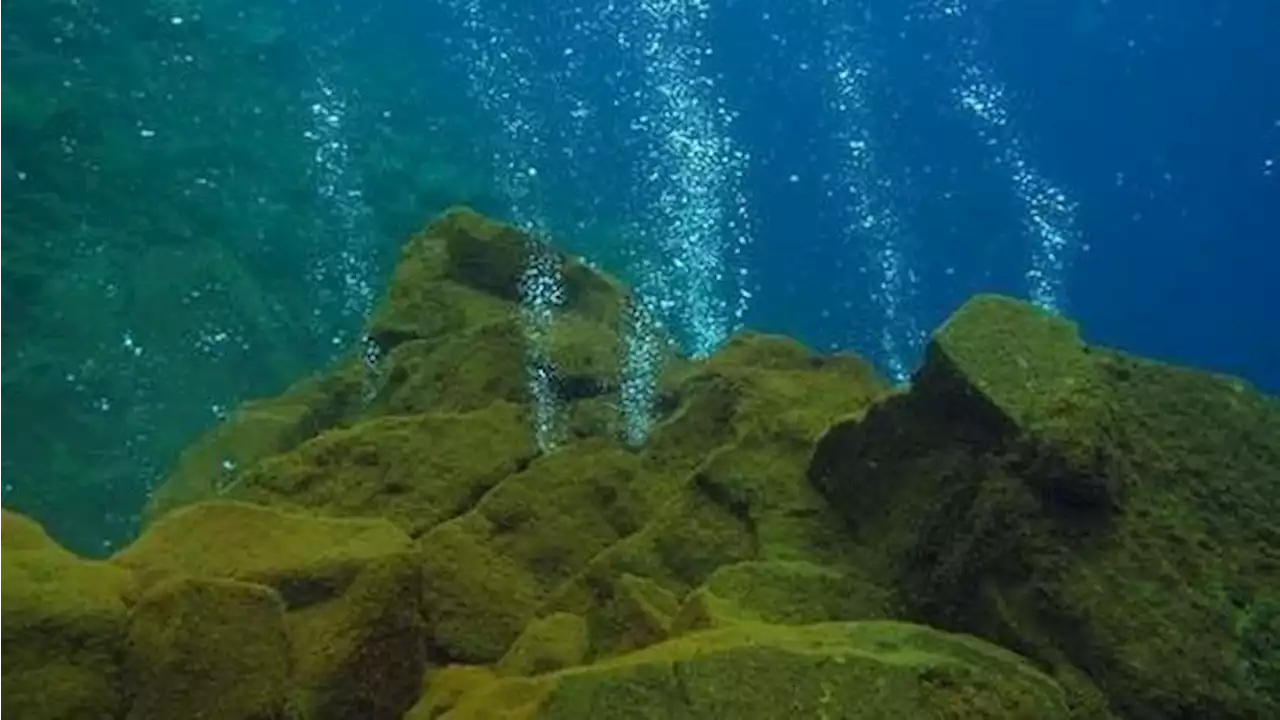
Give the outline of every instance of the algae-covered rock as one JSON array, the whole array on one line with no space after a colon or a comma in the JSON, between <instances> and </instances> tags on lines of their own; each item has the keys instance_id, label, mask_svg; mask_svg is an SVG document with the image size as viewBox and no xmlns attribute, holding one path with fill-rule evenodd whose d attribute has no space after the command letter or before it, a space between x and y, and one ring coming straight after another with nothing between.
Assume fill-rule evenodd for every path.
<instances>
[{"instance_id":1,"label":"algae-covered rock","mask_svg":"<svg viewBox=\"0 0 1280 720\"><path fill-rule=\"evenodd\" d=\"M764 622L774 624L801 624L845 620L889 619L895 616L892 598L888 590L857 575L852 566L836 568L799 561L747 561L719 567L704 584L685 597L670 630L676 634L698 629L720 627L743 622Z\"/></svg>"},{"instance_id":2,"label":"algae-covered rock","mask_svg":"<svg viewBox=\"0 0 1280 720\"><path fill-rule=\"evenodd\" d=\"M627 298L618 282L519 230L464 209L455 209L436 219L406 245L386 297L372 317L368 333L386 356L380 371L383 380L370 407L370 413L400 413L433 410L473 410L495 401L527 403L530 350L534 345L551 373L555 394L568 412L579 401L617 392L622 314ZM522 296L526 273L534 266L552 275L556 299L552 321L533 338Z\"/></svg>"},{"instance_id":3,"label":"algae-covered rock","mask_svg":"<svg viewBox=\"0 0 1280 720\"><path fill-rule=\"evenodd\" d=\"M677 386L680 405L655 429L653 439L641 454L649 477L672 477L666 503L639 530L601 552L548 598L543 610L563 610L586 615L592 627L593 656L620 652L660 639L669 630L680 600L722 565L748 560L793 560L820 564L852 562L855 549L845 536L842 520L806 479L805 472L814 443L833 420L862 408L886 389L866 364L853 358L824 358L785 338L748 334L736 338L701 366L690 367ZM639 578L675 598L673 607L660 613L636 611L648 607L634 593Z\"/></svg>"},{"instance_id":4,"label":"algae-covered rock","mask_svg":"<svg viewBox=\"0 0 1280 720\"><path fill-rule=\"evenodd\" d=\"M152 495L144 512L144 519L149 523L177 508L197 502L219 498L237 484L242 472L261 460L292 449L358 411L363 379L361 367L357 364L345 364L325 375L299 382L279 397L249 402L234 411L227 419L210 429L182 453L174 468Z\"/></svg>"},{"instance_id":5,"label":"algae-covered rock","mask_svg":"<svg viewBox=\"0 0 1280 720\"><path fill-rule=\"evenodd\" d=\"M592 657L612 655L660 639L669 629L680 598L722 565L756 558L758 549L749 527L737 515L690 486L641 529L600 552L546 598L539 612L564 611L585 615L591 628Z\"/></svg>"},{"instance_id":6,"label":"algae-covered rock","mask_svg":"<svg viewBox=\"0 0 1280 720\"><path fill-rule=\"evenodd\" d=\"M679 607L679 598L672 590L660 583L645 577L624 572L615 577L607 590L595 598L595 605L589 613L591 629L600 640L595 645L596 651L606 650L610 654L618 654L645 647L665 639L672 630L672 624Z\"/></svg>"},{"instance_id":7,"label":"algae-covered rock","mask_svg":"<svg viewBox=\"0 0 1280 720\"><path fill-rule=\"evenodd\" d=\"M564 611L587 615L592 631L592 654L618 652L663 638L683 594L724 563L758 557L761 548L749 515L714 492L708 493L691 466L678 464L670 453L656 459L645 452L637 455L600 441L582 442L535 461L529 469L499 485L468 515L436 528L422 538L426 610L434 641L456 659L482 663L495 660L529 620L541 614ZM817 497L805 482L800 454L777 480L782 495L789 484L810 498ZM700 423L679 409L671 422ZM666 594L666 602L648 602Z\"/></svg>"},{"instance_id":8,"label":"algae-covered rock","mask_svg":"<svg viewBox=\"0 0 1280 720\"><path fill-rule=\"evenodd\" d=\"M410 340L397 345L383 360L383 383L370 409L376 414L405 415L432 411L465 412L481 409L495 402L524 403L527 398L523 331L515 317L509 317L501 321L463 330L435 340Z\"/></svg>"},{"instance_id":9,"label":"algae-covered rock","mask_svg":"<svg viewBox=\"0 0 1280 720\"><path fill-rule=\"evenodd\" d=\"M912 388L829 430L815 452L809 476L840 508L854 536L878 552L912 614L929 622L982 635L1057 668L1064 676L1087 677L1107 696L1115 713L1132 718L1203 717L1244 718L1280 716L1280 688L1274 674L1277 633L1242 631L1261 609L1274 605L1280 583L1280 529L1280 407L1239 381L1133 358L1082 343L1071 323L1012 300L987 296L972 299L935 334Z\"/></svg>"},{"instance_id":10,"label":"algae-covered rock","mask_svg":"<svg viewBox=\"0 0 1280 720\"><path fill-rule=\"evenodd\" d=\"M409 537L387 520L322 518L236 502L220 501L193 505L168 514L149 528L133 545L114 556L111 562L134 570L145 586L182 576L236 580L264 585L274 589L284 599L299 711L308 718L396 718L415 700L424 659L423 634L419 603L420 568Z\"/></svg>"},{"instance_id":11,"label":"algae-covered rock","mask_svg":"<svg viewBox=\"0 0 1280 720\"><path fill-rule=\"evenodd\" d=\"M390 415L478 412L495 403L528 404L529 329L521 312L520 283L530 252L550 258L548 266L559 274L561 300L540 348L554 368L555 391L567 418L576 417L576 404L606 398L616 417L620 325L626 300L624 289L611 278L509 226L464 209L455 209L437 218L405 245L387 293L372 315L365 334L371 344L352 349L350 357L324 373L300 383L277 398L248 402L192 444L151 498L145 516L149 522L179 507L203 500L240 496L241 483L260 461L287 452L328 430ZM618 435L618 424L576 422L568 429L575 434ZM424 529L430 522L403 523L409 528ZM352 512L350 499L336 512ZM438 443L455 441L456 436L438 438Z\"/></svg>"},{"instance_id":12,"label":"algae-covered rock","mask_svg":"<svg viewBox=\"0 0 1280 720\"><path fill-rule=\"evenodd\" d=\"M102 562L82 560L56 544L36 522L8 510L0 512L0 606L3 610L0 632L3 646L2 688L0 699L5 717L43 719L120 717L126 704L120 680L128 617L125 600L132 580L127 572Z\"/></svg>"},{"instance_id":13,"label":"algae-covered rock","mask_svg":"<svg viewBox=\"0 0 1280 720\"><path fill-rule=\"evenodd\" d=\"M553 590L587 564L599 552L639 529L663 501L664 488L671 488L670 480L644 474L640 458L606 441L594 440L539 458L495 487L467 514L437 526L419 539L423 566L424 607L434 643L456 660L476 663L496 661Z\"/></svg>"},{"instance_id":14,"label":"algae-covered rock","mask_svg":"<svg viewBox=\"0 0 1280 720\"><path fill-rule=\"evenodd\" d=\"M498 675L491 669L485 666L463 665L448 665L432 672L424 679L422 696L406 714L403 720L435 720L452 707L465 695L498 679Z\"/></svg>"},{"instance_id":15,"label":"algae-covered rock","mask_svg":"<svg viewBox=\"0 0 1280 720\"><path fill-rule=\"evenodd\" d=\"M522 279L533 252L550 258L546 265L560 276L563 299L560 310L612 327L617 327L624 303L622 287L607 277L513 227L495 221L462 207L443 214L405 245L384 302L376 311L369 325L369 335L386 351L407 340L432 338L505 319L520 300Z\"/></svg>"},{"instance_id":16,"label":"algae-covered rock","mask_svg":"<svg viewBox=\"0 0 1280 720\"><path fill-rule=\"evenodd\" d=\"M569 613L555 613L535 620L528 625L506 653L494 666L498 675L534 675L561 669L580 664L585 658L589 649L589 632L585 620L577 615Z\"/></svg>"},{"instance_id":17,"label":"algae-covered rock","mask_svg":"<svg viewBox=\"0 0 1280 720\"><path fill-rule=\"evenodd\" d=\"M693 480L696 488L741 518L749 526L764 559L836 559L842 552L843 530L837 517L830 513L827 502L804 477L813 446L832 421L863 408L886 390L884 384L865 363L850 357L821 357L786 338L748 334L737 337L690 376L681 387L682 404L669 420L659 425L646 455L655 464L691 454L697 458Z\"/></svg>"},{"instance_id":18,"label":"algae-covered rock","mask_svg":"<svg viewBox=\"0 0 1280 720\"><path fill-rule=\"evenodd\" d=\"M72 555L56 543L38 522L19 513L10 510L0 509L0 544L5 550L20 551L61 551L67 555Z\"/></svg>"},{"instance_id":19,"label":"algae-covered rock","mask_svg":"<svg viewBox=\"0 0 1280 720\"><path fill-rule=\"evenodd\" d=\"M227 580L178 578L159 583L142 594L130 615L125 677L131 698L128 720L167 720L178 717L197 716L229 720L257 720L288 717L290 710L290 651L285 629L285 605L278 594L266 586Z\"/></svg>"},{"instance_id":20,"label":"algae-covered rock","mask_svg":"<svg viewBox=\"0 0 1280 720\"><path fill-rule=\"evenodd\" d=\"M107 565L84 563L54 546L36 525L4 516L5 708L24 716L165 717L194 705L222 717L388 718L763 718L800 717L1255 718L1280 716L1279 545L1280 409L1240 382L1134 359L1083 343L1069 321L992 295L976 297L936 332L912 386L892 390L858 357L818 355L787 338L745 332L697 362L664 354L647 443L625 446L620 387L628 297L611 278L509 226L457 209L434 221L406 245L390 289L368 325L369 351L277 397L248 404L190 448L153 502L148 531ZM555 276L559 302L548 324L532 327L520 301L531 263ZM533 447L530 365L544 371L555 396L555 447ZM918 621L984 637L986 641L889 619ZM69 688L43 706L43 686Z\"/></svg>"},{"instance_id":21,"label":"algae-covered rock","mask_svg":"<svg viewBox=\"0 0 1280 720\"><path fill-rule=\"evenodd\" d=\"M483 409L465 413L430 413L380 418L326 433L289 452L267 459L245 473L231 494L235 498L263 504L306 508L328 515L388 518L413 537L471 508L489 489L530 462L535 452L522 409L509 403L494 403Z\"/></svg>"},{"instance_id":22,"label":"algae-covered rock","mask_svg":"<svg viewBox=\"0 0 1280 720\"><path fill-rule=\"evenodd\" d=\"M1061 687L1018 656L977 639L904 623L884 622L830 623L789 627L752 624L698 632L590 666L569 669L532 678L508 678L478 685L441 717L450 720L508 717L535 720L615 720L630 718L773 720L780 718L915 718L936 717L1045 720L1070 717Z\"/></svg>"},{"instance_id":23,"label":"algae-covered rock","mask_svg":"<svg viewBox=\"0 0 1280 720\"><path fill-rule=\"evenodd\" d=\"M394 347L383 361L381 373L383 378L378 394L369 407L370 414L405 414L432 411L471 411L496 402L527 403L527 336L519 316L513 311L501 319L464 329L433 340L408 340ZM565 404L616 392L619 354L617 328L568 314L557 321L549 332L546 351L554 361L557 394Z\"/></svg>"},{"instance_id":24,"label":"algae-covered rock","mask_svg":"<svg viewBox=\"0 0 1280 720\"><path fill-rule=\"evenodd\" d=\"M278 587L289 606L310 604L336 595L351 581L352 570L389 556L400 554L410 547L410 538L386 520L324 518L236 501L209 501L181 509L151 526L138 540L112 557L111 562L153 579L177 575L189 575L240 580ZM326 590L323 594L300 592L307 589Z\"/></svg>"}]
</instances>

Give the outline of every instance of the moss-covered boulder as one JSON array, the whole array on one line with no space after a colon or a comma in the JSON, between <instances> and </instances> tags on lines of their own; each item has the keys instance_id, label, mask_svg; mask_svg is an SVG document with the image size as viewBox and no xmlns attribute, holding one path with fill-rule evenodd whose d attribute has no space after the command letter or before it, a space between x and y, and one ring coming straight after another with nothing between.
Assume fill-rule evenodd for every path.
<instances>
[{"instance_id":1,"label":"moss-covered boulder","mask_svg":"<svg viewBox=\"0 0 1280 720\"><path fill-rule=\"evenodd\" d=\"M589 650L588 628L584 619L571 613L554 613L530 623L495 666L498 675L534 675L574 666L583 662Z\"/></svg>"},{"instance_id":2,"label":"moss-covered boulder","mask_svg":"<svg viewBox=\"0 0 1280 720\"><path fill-rule=\"evenodd\" d=\"M179 577L234 580L270 587L283 599L286 611L284 620L291 647L292 683L297 692L297 709L307 718L398 718L416 699L425 655L419 598L420 568L409 537L387 520L323 518L237 502L218 501L198 504L175 511L155 523L135 543L112 558L113 564L133 570L144 589Z\"/></svg>"},{"instance_id":3,"label":"moss-covered boulder","mask_svg":"<svg viewBox=\"0 0 1280 720\"><path fill-rule=\"evenodd\" d=\"M855 566L829 567L802 561L772 561L741 562L720 567L700 587L688 594L681 605L670 629L673 634L746 622L796 625L845 620L891 619L896 616L893 599L889 590L858 575Z\"/></svg>"},{"instance_id":4,"label":"moss-covered boulder","mask_svg":"<svg viewBox=\"0 0 1280 720\"><path fill-rule=\"evenodd\" d=\"M465 209L454 209L437 218L406 243L386 295L373 314L365 332L372 345L352 349L349 357L328 371L300 383L278 397L246 403L192 444L153 496L144 515L149 522L185 504L238 495L234 492L259 461L294 449L323 432L375 418L432 412L458 413L484 410L494 403L528 404L529 329L520 307L520 282L531 253L548 259L545 264L559 273L561 298L539 350L552 365L555 392L563 413L561 433L570 436L618 436L617 387L621 325L627 300L624 288L610 277L512 227ZM609 418L595 418L578 411L579 403L591 403L591 409L610 408Z\"/></svg>"},{"instance_id":5,"label":"moss-covered boulder","mask_svg":"<svg viewBox=\"0 0 1280 720\"><path fill-rule=\"evenodd\" d=\"M722 565L756 558L758 549L749 527L738 516L689 484L643 528L596 554L581 569L556 587L535 611L540 615L552 612L574 612L587 618L590 632L592 658L608 656L656 642L669 632L681 598Z\"/></svg>"},{"instance_id":6,"label":"moss-covered boulder","mask_svg":"<svg viewBox=\"0 0 1280 720\"><path fill-rule=\"evenodd\" d=\"M378 418L326 433L289 452L265 460L244 473L228 496L241 500L282 507L304 508L327 515L379 517L390 519L415 538L436 525L469 510L490 488L527 465L535 454L525 414L520 406L500 402L466 413L428 413Z\"/></svg>"},{"instance_id":7,"label":"moss-covered boulder","mask_svg":"<svg viewBox=\"0 0 1280 720\"><path fill-rule=\"evenodd\" d=\"M290 700L291 658L285 627L285 606L278 593L266 586L227 580L180 577L158 583L143 593L130 613L125 682L132 695L127 720L166 720L194 715L222 720L259 720L289 717L292 711Z\"/></svg>"},{"instance_id":8,"label":"moss-covered boulder","mask_svg":"<svg viewBox=\"0 0 1280 720\"><path fill-rule=\"evenodd\" d=\"M278 397L247 402L185 449L171 472L153 493L144 511L144 520L148 523L175 509L200 501L219 498L236 485L242 473L259 461L289 450L359 412L362 392L363 368L357 363L347 363L323 375L301 381Z\"/></svg>"},{"instance_id":9,"label":"moss-covered boulder","mask_svg":"<svg viewBox=\"0 0 1280 720\"><path fill-rule=\"evenodd\" d=\"M528 346L526 331L514 309L506 316L485 324L468 327L438 338L408 340L391 349L381 364L381 385L368 410L370 414L405 414L435 411L459 412L480 409L494 402L527 403L528 395L526 371ZM568 314L554 323L547 337L547 351L555 364L556 391L569 410L580 400L616 394L619 354L617 328Z\"/></svg>"},{"instance_id":10,"label":"moss-covered boulder","mask_svg":"<svg viewBox=\"0 0 1280 720\"><path fill-rule=\"evenodd\" d=\"M967 718L1051 720L1071 717L1061 687L1018 656L974 638L902 623L884 621L787 626L749 624L694 633L606 661L529 678L509 678L477 683L441 716L442 720L495 718L620 720L634 718L774 720L778 718Z\"/></svg>"},{"instance_id":11,"label":"moss-covered boulder","mask_svg":"<svg viewBox=\"0 0 1280 720\"><path fill-rule=\"evenodd\" d=\"M1274 610L1280 581L1280 492L1280 406L1237 380L1145 361L1083 343L1071 323L1019 302L990 295L972 299L935 333L913 387L832 428L818 445L810 470L810 478L839 506L857 540L875 549L914 618L981 635L1043 662L1104 692L1114 712L1131 718L1280 716L1280 690L1275 659L1280 653Z\"/></svg>"},{"instance_id":12,"label":"moss-covered boulder","mask_svg":"<svg viewBox=\"0 0 1280 720\"><path fill-rule=\"evenodd\" d=\"M0 606L3 610L0 634L4 648L0 705L7 716L35 720L73 718L112 718L121 717L126 706L121 677L128 618L125 600L131 585L130 573L105 563L80 559L55 543L36 522L15 513L0 510Z\"/></svg>"},{"instance_id":13,"label":"moss-covered boulder","mask_svg":"<svg viewBox=\"0 0 1280 720\"><path fill-rule=\"evenodd\" d=\"M723 565L752 560L802 561L818 565L855 563L858 548L846 538L841 519L806 479L805 472L813 446L831 421L863 408L887 389L866 364L852 357L822 357L785 338L744 333L702 365L690 368L677 385L680 404L655 430L651 443L640 455L650 476L678 478L661 509L639 530L600 552L549 596L540 612L561 610L583 614L589 619L594 656L625 651L659 639L671 629L682 598ZM639 578L649 584L649 590L639 593ZM653 601L664 594L674 599L669 603Z\"/></svg>"},{"instance_id":14,"label":"moss-covered boulder","mask_svg":"<svg viewBox=\"0 0 1280 720\"><path fill-rule=\"evenodd\" d=\"M852 359L823 359L787 339L746 334L701 368L672 379L678 406L656 427L652 444L636 453L603 438L581 440L539 459L493 488L469 513L434 528L419 539L424 565L424 605L434 644L456 662L495 662L531 619L559 610L588 616L595 651L619 652L663 639L683 595L723 563L765 556L841 558L838 521L803 473L813 444L830 421L861 406L884 389L866 365ZM665 604L649 602L662 594L670 598Z\"/></svg>"},{"instance_id":15,"label":"moss-covered boulder","mask_svg":"<svg viewBox=\"0 0 1280 720\"><path fill-rule=\"evenodd\" d=\"M557 312L612 328L618 328L625 303L624 289L616 281L509 225L495 221L464 208L456 208L438 217L405 245L385 299L374 314L369 326L369 336L386 352L408 340L428 340L508 320L521 300L521 289L525 272L534 258L546 258L542 264L560 278L561 301Z\"/></svg>"},{"instance_id":16,"label":"moss-covered boulder","mask_svg":"<svg viewBox=\"0 0 1280 720\"><path fill-rule=\"evenodd\" d=\"M384 302L371 318L368 333L385 355L378 369L378 388L367 410L372 414L473 410L495 401L530 403L529 375L533 366L544 372L555 400L551 435L559 442L585 437L619 437L622 430L619 408L619 366L624 353L620 339L630 298L614 279L519 230L464 209L455 209L436 219L406 245ZM527 272L536 267L555 276L550 318L532 318L522 297ZM667 361L675 360L673 349L660 341L658 352Z\"/></svg>"},{"instance_id":17,"label":"moss-covered boulder","mask_svg":"<svg viewBox=\"0 0 1280 720\"><path fill-rule=\"evenodd\" d=\"M430 672L424 679L422 696L405 716L403 720L436 720L445 712L452 708L465 695L496 680L499 676L487 666L459 665L448 665Z\"/></svg>"},{"instance_id":18,"label":"moss-covered boulder","mask_svg":"<svg viewBox=\"0 0 1280 720\"><path fill-rule=\"evenodd\" d=\"M435 527L419 539L423 566L424 606L434 643L454 660L474 663L497 661L553 589L590 561L597 553L640 528L661 502L661 479L644 475L638 457L606 441L595 439L537 459L527 469L506 479L480 500L469 513Z\"/></svg>"}]
</instances>

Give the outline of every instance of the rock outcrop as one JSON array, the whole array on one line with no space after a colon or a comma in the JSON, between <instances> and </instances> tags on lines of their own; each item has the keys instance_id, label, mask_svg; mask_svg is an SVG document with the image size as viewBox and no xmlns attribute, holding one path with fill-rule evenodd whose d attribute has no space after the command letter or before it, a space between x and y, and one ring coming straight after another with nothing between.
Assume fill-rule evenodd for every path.
<instances>
[{"instance_id":1,"label":"rock outcrop","mask_svg":"<svg viewBox=\"0 0 1280 720\"><path fill-rule=\"evenodd\" d=\"M1119 715L1135 718L1280 716L1280 627L1276 627L1280 583L1280 405L1237 380L1143 360L1082 342L1073 324L1010 299L981 295L969 302L935 333L913 387L830 429L816 448L809 476L841 510L853 536L875 551L910 616L945 628L978 634L1059 670L1062 678L1094 685Z\"/></svg>"},{"instance_id":2,"label":"rock outcrop","mask_svg":"<svg viewBox=\"0 0 1280 720\"><path fill-rule=\"evenodd\" d=\"M144 534L105 564L76 559L23 517L4 515L4 709L31 718L154 718L181 717L313 719L935 717L961 718L1280 717L1280 562L1275 525L1280 485L1280 408L1239 381L1145 361L1083 343L1070 323L1010 299L975 297L936 332L911 387L891 388L856 356L821 356L786 338L744 332L705 361L666 357L647 444L625 444L618 378L627 293L616 281L501 224L460 209L442 217L409 241L387 295L352 358L274 398L249 403L190 447L155 495ZM535 443L519 285L529 252L554 258L564 295L545 345L562 426L554 450Z\"/></svg>"}]
</instances>

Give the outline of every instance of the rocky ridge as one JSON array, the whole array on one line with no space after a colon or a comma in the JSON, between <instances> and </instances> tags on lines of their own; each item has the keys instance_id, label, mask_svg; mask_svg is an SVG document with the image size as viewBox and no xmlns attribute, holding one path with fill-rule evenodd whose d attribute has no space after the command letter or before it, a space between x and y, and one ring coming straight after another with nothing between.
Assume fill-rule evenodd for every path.
<instances>
[{"instance_id":1,"label":"rocky ridge","mask_svg":"<svg viewBox=\"0 0 1280 720\"><path fill-rule=\"evenodd\" d=\"M659 383L656 424L648 444L631 449L619 440L619 330L629 297L619 282L559 253L566 298L548 341L565 423L557 449L539 453L530 430L518 285L528 251L551 252L511 228L459 209L440 217L407 243L391 285L367 330L381 360L372 376L359 355L272 398L246 404L190 447L153 498L144 535L106 562L83 560L62 549L31 520L6 512L3 521L3 709L23 718L383 719L472 718L1252 718L1280 716L1280 404L1234 379L1164 365L1084 343L1073 324L1002 296L976 296L935 332L911 387L892 388L857 356L821 356L786 338L745 332L704 362L670 356Z\"/></svg>"}]
</instances>

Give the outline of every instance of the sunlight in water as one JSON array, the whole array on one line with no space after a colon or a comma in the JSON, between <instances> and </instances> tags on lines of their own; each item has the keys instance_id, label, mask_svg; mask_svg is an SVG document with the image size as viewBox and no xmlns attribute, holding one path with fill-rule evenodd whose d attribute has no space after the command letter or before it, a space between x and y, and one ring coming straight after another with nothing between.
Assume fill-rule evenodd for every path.
<instances>
[{"instance_id":1,"label":"sunlight in water","mask_svg":"<svg viewBox=\"0 0 1280 720\"><path fill-rule=\"evenodd\" d=\"M864 41L859 30L844 23L835 23L825 45L827 60L828 109L837 122L834 140L839 159L839 171L836 176L844 236L841 243L849 255L860 254L865 258L859 267L873 307L878 315L879 329L868 350L877 354L880 362L895 382L905 382L922 336L910 305L915 291L915 275L911 269L911 257L905 245L906 235L887 181L877 168L876 141L870 128L871 116L868 97L871 68L866 59Z\"/></svg>"}]
</instances>

